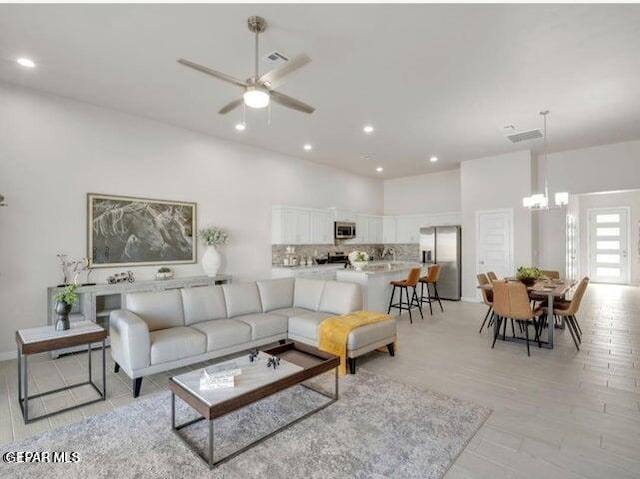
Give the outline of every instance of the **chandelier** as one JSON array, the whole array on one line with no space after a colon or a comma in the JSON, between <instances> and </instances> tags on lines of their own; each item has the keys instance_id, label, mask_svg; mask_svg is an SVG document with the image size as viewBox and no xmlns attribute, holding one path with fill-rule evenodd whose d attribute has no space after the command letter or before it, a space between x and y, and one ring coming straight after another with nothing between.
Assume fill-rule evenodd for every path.
<instances>
[{"instance_id":1,"label":"chandelier","mask_svg":"<svg viewBox=\"0 0 640 479\"><path fill-rule=\"evenodd\" d=\"M569 200L569 192L555 192L554 199L555 206L550 206L549 201L548 180L547 176L548 164L547 137L547 116L550 110L546 110L539 113L543 118L544 140L544 152L545 170L544 193L540 193L525 197L523 197L522 202L523 206L535 211L548 211L548 210L561 208L567 205Z\"/></svg>"}]
</instances>

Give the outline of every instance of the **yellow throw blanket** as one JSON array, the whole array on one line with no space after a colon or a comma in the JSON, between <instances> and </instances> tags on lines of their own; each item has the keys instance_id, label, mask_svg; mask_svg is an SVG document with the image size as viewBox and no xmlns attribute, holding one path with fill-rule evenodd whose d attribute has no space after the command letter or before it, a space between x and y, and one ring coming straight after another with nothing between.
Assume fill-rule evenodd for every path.
<instances>
[{"instance_id":1,"label":"yellow throw blanket","mask_svg":"<svg viewBox=\"0 0 640 479\"><path fill-rule=\"evenodd\" d=\"M342 375L346 374L347 344L348 335L353 330L359 327L369 324L384 321L391 318L389 314L361 310L344 315L331 317L327 318L320 323L319 330L319 340L318 345L319 349L340 356L341 361L339 371Z\"/></svg>"}]
</instances>

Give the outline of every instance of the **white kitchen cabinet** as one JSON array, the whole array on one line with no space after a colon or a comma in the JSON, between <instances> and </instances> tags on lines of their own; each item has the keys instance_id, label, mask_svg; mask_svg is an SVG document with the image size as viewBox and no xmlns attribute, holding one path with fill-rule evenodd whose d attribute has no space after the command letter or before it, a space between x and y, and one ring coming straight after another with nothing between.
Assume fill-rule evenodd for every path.
<instances>
[{"instance_id":1,"label":"white kitchen cabinet","mask_svg":"<svg viewBox=\"0 0 640 479\"><path fill-rule=\"evenodd\" d=\"M369 216L368 233L368 242L371 244L378 244L383 242L383 217L379 216Z\"/></svg>"},{"instance_id":2,"label":"white kitchen cabinet","mask_svg":"<svg viewBox=\"0 0 640 479\"><path fill-rule=\"evenodd\" d=\"M330 209L334 215L334 221L343 222L356 222L358 216L355 212L348 210L341 209L335 208Z\"/></svg>"},{"instance_id":3,"label":"white kitchen cabinet","mask_svg":"<svg viewBox=\"0 0 640 479\"><path fill-rule=\"evenodd\" d=\"M334 233L333 229L334 221L334 217L333 212L320 210L311 210L310 215L310 244L334 244Z\"/></svg>"},{"instance_id":4,"label":"white kitchen cabinet","mask_svg":"<svg viewBox=\"0 0 640 479\"><path fill-rule=\"evenodd\" d=\"M397 235L397 217L384 216L382 222L382 242L385 244L392 244L396 243Z\"/></svg>"},{"instance_id":5,"label":"white kitchen cabinet","mask_svg":"<svg viewBox=\"0 0 640 479\"><path fill-rule=\"evenodd\" d=\"M273 207L272 212L272 244L285 244L289 245L306 244L310 244L311 239L310 222L310 209L287 207Z\"/></svg>"},{"instance_id":6,"label":"white kitchen cabinet","mask_svg":"<svg viewBox=\"0 0 640 479\"><path fill-rule=\"evenodd\" d=\"M428 224L428 218L424 215L408 215L406 216L401 216L397 217L397 222L396 243L401 244L410 244L419 243L420 232L420 228Z\"/></svg>"},{"instance_id":7,"label":"white kitchen cabinet","mask_svg":"<svg viewBox=\"0 0 640 479\"><path fill-rule=\"evenodd\" d=\"M356 230L356 238L351 242L357 244L365 244L369 243L369 215L364 215L359 214L355 216Z\"/></svg>"}]
</instances>

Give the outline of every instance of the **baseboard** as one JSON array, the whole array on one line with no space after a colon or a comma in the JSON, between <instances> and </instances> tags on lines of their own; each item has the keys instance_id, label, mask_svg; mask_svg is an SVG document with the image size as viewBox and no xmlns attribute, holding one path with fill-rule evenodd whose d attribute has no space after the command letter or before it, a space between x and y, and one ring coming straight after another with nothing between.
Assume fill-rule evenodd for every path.
<instances>
[{"instance_id":1,"label":"baseboard","mask_svg":"<svg viewBox=\"0 0 640 479\"><path fill-rule=\"evenodd\" d=\"M480 303L481 301L481 300L475 297L461 297L461 301L464 302L476 303Z\"/></svg>"},{"instance_id":2,"label":"baseboard","mask_svg":"<svg viewBox=\"0 0 640 479\"><path fill-rule=\"evenodd\" d=\"M0 352L0 361L5 361L9 360L14 359L17 357L17 351L16 350L12 351Z\"/></svg>"}]
</instances>

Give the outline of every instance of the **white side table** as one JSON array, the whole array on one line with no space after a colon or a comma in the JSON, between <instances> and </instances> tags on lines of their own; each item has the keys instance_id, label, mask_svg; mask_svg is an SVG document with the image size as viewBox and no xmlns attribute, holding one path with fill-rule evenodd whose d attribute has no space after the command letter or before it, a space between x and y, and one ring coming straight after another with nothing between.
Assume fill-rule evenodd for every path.
<instances>
[{"instance_id":1,"label":"white side table","mask_svg":"<svg viewBox=\"0 0 640 479\"><path fill-rule=\"evenodd\" d=\"M71 322L71 329L63 331L56 331L54 326L48 326L18 330L15 335L18 348L18 398L25 424L86 405L106 400L106 374L105 351L105 340L107 336L107 331L95 323L86 321ZM28 366L27 359L29 355L46 352L80 345L88 345L88 381L71 385L29 396L28 391ZM28 402L32 399L85 385L91 385L98 393L100 397L79 404L32 418L29 417ZM92 381L91 343L102 342L102 377L103 383L102 390Z\"/></svg>"}]
</instances>

